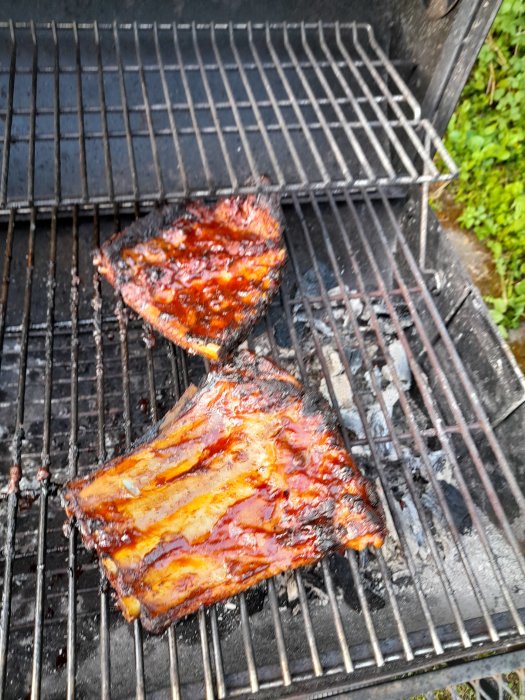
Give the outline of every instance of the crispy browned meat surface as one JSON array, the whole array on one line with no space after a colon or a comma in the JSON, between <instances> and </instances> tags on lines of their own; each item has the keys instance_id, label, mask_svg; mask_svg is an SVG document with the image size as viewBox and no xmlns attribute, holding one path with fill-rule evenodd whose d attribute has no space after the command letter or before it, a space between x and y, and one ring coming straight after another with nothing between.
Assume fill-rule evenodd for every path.
<instances>
[{"instance_id":1,"label":"crispy browned meat surface","mask_svg":"<svg viewBox=\"0 0 525 700\"><path fill-rule=\"evenodd\" d=\"M281 234L279 209L261 195L223 199L210 207L198 202L191 202L181 209L167 206L156 210L108 240L94 258L100 272L122 295L125 302L162 334L184 348L214 360L225 359L229 351L241 342L264 311L279 285L281 272L286 256Z\"/></svg>"},{"instance_id":2,"label":"crispy browned meat surface","mask_svg":"<svg viewBox=\"0 0 525 700\"><path fill-rule=\"evenodd\" d=\"M95 548L127 620L140 617L148 631L160 632L171 622L204 606L229 597L270 576L315 561L334 548L349 547L360 550L368 545L381 546L385 529L376 496L344 448L325 401L305 391L293 377L270 362L243 351L232 364L212 371L198 390L193 387L166 416L149 439L126 456L114 459L97 471L68 485L65 493L66 513L76 519L87 547Z\"/></svg>"}]
</instances>

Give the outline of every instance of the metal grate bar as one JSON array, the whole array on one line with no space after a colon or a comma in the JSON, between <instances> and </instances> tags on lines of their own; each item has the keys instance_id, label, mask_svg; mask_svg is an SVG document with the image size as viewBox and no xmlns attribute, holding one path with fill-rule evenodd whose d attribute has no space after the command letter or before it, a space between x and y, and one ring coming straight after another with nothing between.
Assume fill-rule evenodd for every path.
<instances>
[{"instance_id":1,"label":"metal grate bar","mask_svg":"<svg viewBox=\"0 0 525 700\"><path fill-rule=\"evenodd\" d=\"M102 296L100 275L96 269L93 275L93 334L96 351L96 380L97 426L97 461L99 465L103 464L106 458L105 437L104 402L104 373L102 327ZM101 697L109 699L111 691L110 660L109 604L107 583L101 571L100 618L100 661L101 683ZM97 248L100 244L100 226L98 209L95 208L93 222L93 247Z\"/></svg>"},{"instance_id":2,"label":"metal grate bar","mask_svg":"<svg viewBox=\"0 0 525 700\"><path fill-rule=\"evenodd\" d=\"M94 32L94 41L96 51L99 99L102 129L102 138L105 168L105 172L107 183L107 190L110 201L114 201L114 193L113 172L110 147L109 144L108 118L108 109L106 101L102 63L100 40L98 25L96 21L93 28Z\"/></svg>"},{"instance_id":3,"label":"metal grate bar","mask_svg":"<svg viewBox=\"0 0 525 700\"><path fill-rule=\"evenodd\" d=\"M234 118L241 140L245 154L249 164L251 175L256 182L260 180L260 175L257 169L254 156L247 137L236 103L235 97L222 60L220 54L218 47L214 28L212 26L211 35L211 40L214 53L222 80L228 99L229 106L233 114Z\"/></svg>"},{"instance_id":4,"label":"metal grate bar","mask_svg":"<svg viewBox=\"0 0 525 700\"><path fill-rule=\"evenodd\" d=\"M211 624L213 655L214 660L217 689L217 697L220 699L226 697L226 688L225 683L223 662L220 641L217 618L216 607L212 606L209 611L209 615Z\"/></svg>"},{"instance_id":5,"label":"metal grate bar","mask_svg":"<svg viewBox=\"0 0 525 700\"><path fill-rule=\"evenodd\" d=\"M337 47L346 60L349 68L353 76L363 93L369 99L370 105L379 121L385 130L404 166L412 177L416 177L417 174L411 158L403 147L390 122L386 117L383 110L378 105L365 79L357 69L342 40L339 27L336 27L336 33ZM388 104L396 102L394 101L389 101L388 97L384 96Z\"/></svg>"},{"instance_id":6,"label":"metal grate bar","mask_svg":"<svg viewBox=\"0 0 525 700\"><path fill-rule=\"evenodd\" d=\"M334 585L327 561L326 559L323 559L322 564L323 575L327 590L334 620L334 624L337 634L338 641L342 656L345 670L347 673L351 673L354 669L348 645L343 626L340 612L337 603Z\"/></svg>"},{"instance_id":7,"label":"metal grate bar","mask_svg":"<svg viewBox=\"0 0 525 700\"><path fill-rule=\"evenodd\" d=\"M335 74L340 85L355 111L361 125L389 177L395 177L395 173L390 161L389 157L381 145L373 130L360 105L364 99L357 97L344 78L342 71L327 43L324 33L323 25L319 24L319 32L320 46ZM363 80L364 92L368 91L368 98L372 104L376 103L374 99ZM410 171L412 165L410 161L404 165ZM347 64L352 68L352 61ZM395 133L393 144L396 145ZM316 71L322 75L318 67ZM336 98L335 104L340 105ZM378 113L382 114L381 109Z\"/></svg>"},{"instance_id":8,"label":"metal grate bar","mask_svg":"<svg viewBox=\"0 0 525 700\"><path fill-rule=\"evenodd\" d=\"M279 612L279 608L277 596L273 579L269 579L267 583L273 624L274 628L277 648L283 684L285 687L291 685L291 677L285 643L282 624Z\"/></svg>"},{"instance_id":9,"label":"metal grate bar","mask_svg":"<svg viewBox=\"0 0 525 700\"><path fill-rule=\"evenodd\" d=\"M9 74L9 79L7 97L7 108L5 121L4 138L2 153L2 164L0 178L0 206L5 206L7 199L7 190L9 170L9 163L11 139L12 120L13 116L12 110L14 90L16 63L16 40L13 23L9 22L9 30L11 46L11 52Z\"/></svg>"},{"instance_id":10,"label":"metal grate bar","mask_svg":"<svg viewBox=\"0 0 525 700\"><path fill-rule=\"evenodd\" d=\"M204 680L206 700L213 700L214 696L213 682L213 678L210 655L207 629L206 624L206 617L204 608L200 608L197 614L199 626L199 630L203 665L204 675Z\"/></svg>"},{"instance_id":11,"label":"metal grate bar","mask_svg":"<svg viewBox=\"0 0 525 700\"><path fill-rule=\"evenodd\" d=\"M301 572L296 569L294 576L298 591L301 610L312 663L314 675L318 677L323 674L323 670L315 637L315 634L310 614L305 590Z\"/></svg>"},{"instance_id":12,"label":"metal grate bar","mask_svg":"<svg viewBox=\"0 0 525 700\"><path fill-rule=\"evenodd\" d=\"M296 173L299 173L301 186L306 185L308 178L305 172L300 158L296 148L290 136L287 125L268 78L266 72L260 59L259 54L253 39L252 27L249 23L248 28L248 34L250 49L255 61L262 82L267 96L276 116L286 142L287 147L295 165ZM290 101L290 105L293 105L293 101Z\"/></svg>"},{"instance_id":13,"label":"metal grate bar","mask_svg":"<svg viewBox=\"0 0 525 700\"><path fill-rule=\"evenodd\" d=\"M77 106L79 137L79 162L81 179L82 199L85 203L88 199L88 183L86 157L86 138L84 128L84 105L82 81L82 69L80 53L80 49L77 24L75 22L73 28L75 47L76 79L77 101Z\"/></svg>"},{"instance_id":14,"label":"metal grate bar","mask_svg":"<svg viewBox=\"0 0 525 700\"><path fill-rule=\"evenodd\" d=\"M34 197L35 161L35 143L36 121L36 100L32 102L30 110L30 123L28 139L29 143L28 154L27 186L28 192L28 198L31 202ZM31 34L33 46L33 50L31 76L31 86L32 94L36 95L37 87L37 74L38 50L34 23L31 23Z\"/></svg>"},{"instance_id":15,"label":"metal grate bar","mask_svg":"<svg viewBox=\"0 0 525 700\"><path fill-rule=\"evenodd\" d=\"M421 116L413 97L367 27L329 24L203 25L142 25L52 24L0 25L0 62L10 66L0 74L7 77L4 138L1 147L0 208L90 203L111 204L116 200L150 202L162 197L175 198L264 190L306 192L329 188L405 185L453 178L456 169L430 125ZM436 148L444 157L445 171L439 173L431 157ZM55 172L42 167L48 161L51 142ZM277 158L285 142L291 160ZM272 170L274 177L261 185L260 176ZM129 169L113 167L128 157ZM234 150L238 138L241 144L242 158ZM395 92L390 91L382 76L386 74ZM136 167L139 159L153 167ZM29 95L24 76L31 76ZM41 88L51 77L50 90ZM34 174L43 171L36 183Z\"/></svg>"},{"instance_id":16,"label":"metal grate bar","mask_svg":"<svg viewBox=\"0 0 525 700\"><path fill-rule=\"evenodd\" d=\"M46 561L47 515L48 501L48 489L50 461L50 436L51 402L53 371L53 326L55 294L57 228L57 216L54 210L51 220L47 284L46 332L45 345L45 376L43 430L43 442L41 456L41 465L37 474L40 485L38 538L37 551L37 574L35 594L35 616L33 640L33 658L31 684L31 700L37 700L41 694L43 621L44 613L44 596Z\"/></svg>"},{"instance_id":17,"label":"metal grate bar","mask_svg":"<svg viewBox=\"0 0 525 700\"><path fill-rule=\"evenodd\" d=\"M426 382L416 361L393 306L387 300L400 340L404 341L404 347L408 353L411 369L422 392L423 400L435 427L441 443L448 457L455 468L459 486L479 535L483 543L495 576L501 587L504 596L513 611L513 615L519 630L522 624L519 616L510 598L508 589L503 580L500 571L487 544L484 529L480 522L469 491L464 480L455 455L447 436L441 431L441 421L437 411L433 405L426 389ZM351 200L347 195L347 203L352 211L353 218L361 241L367 252L368 259L374 270L378 284L384 287L376 260L367 241L366 235L360 223L359 217L352 204ZM348 231L345 238L348 246ZM380 227L380 223L376 220L376 226ZM490 622L489 630L493 626Z\"/></svg>"},{"instance_id":18,"label":"metal grate bar","mask_svg":"<svg viewBox=\"0 0 525 700\"><path fill-rule=\"evenodd\" d=\"M116 22L114 22L113 33L117 60L121 102L124 117L124 121L128 158L131 170L132 186L133 199L137 202L138 196L138 180L133 143L133 138L131 132L130 122L123 67L120 46L119 34Z\"/></svg>"},{"instance_id":19,"label":"metal grate bar","mask_svg":"<svg viewBox=\"0 0 525 700\"><path fill-rule=\"evenodd\" d=\"M10 276L10 272L12 256L13 236L15 221L15 217L14 212L10 212L8 226L5 239L5 246L2 273L2 282L0 290L0 350L3 350L5 327L6 313L7 307ZM3 353L0 353L0 369L2 364Z\"/></svg>"},{"instance_id":20,"label":"metal grate bar","mask_svg":"<svg viewBox=\"0 0 525 700\"><path fill-rule=\"evenodd\" d=\"M79 348L78 325L79 291L78 246L78 211L75 207L72 216L72 237L70 296L71 339L70 350L70 409L71 413L68 455L68 475L71 480L77 475L79 450L77 445L78 435L78 354ZM67 700L73 700L76 696L76 669L77 599L76 570L77 553L76 555L77 540L76 529L72 527L69 532L68 553L68 596L67 631Z\"/></svg>"},{"instance_id":21,"label":"metal grate bar","mask_svg":"<svg viewBox=\"0 0 525 700\"><path fill-rule=\"evenodd\" d=\"M250 687L252 693L256 693L259 689L259 684L252 640L250 630L248 613L246 603L246 598L244 592L238 595L239 602L242 634L245 654L247 662Z\"/></svg>"}]
</instances>

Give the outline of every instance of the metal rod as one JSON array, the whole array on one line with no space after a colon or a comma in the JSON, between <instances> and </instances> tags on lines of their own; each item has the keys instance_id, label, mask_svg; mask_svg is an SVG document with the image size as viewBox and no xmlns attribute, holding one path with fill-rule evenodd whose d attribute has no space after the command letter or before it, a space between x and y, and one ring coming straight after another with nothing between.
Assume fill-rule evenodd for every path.
<instances>
[{"instance_id":1,"label":"metal rod","mask_svg":"<svg viewBox=\"0 0 525 700\"><path fill-rule=\"evenodd\" d=\"M256 693L259 689L259 683L257 675L257 669L255 659L252 639L250 631L249 617L246 604L246 600L244 592L239 594L238 598L240 606L241 628L246 659L247 661L248 671L251 693Z\"/></svg>"},{"instance_id":2,"label":"metal rod","mask_svg":"<svg viewBox=\"0 0 525 700\"><path fill-rule=\"evenodd\" d=\"M316 677L323 675L323 670L319 655L313 626L310 614L305 590L301 572L300 570L295 570L294 575L298 592L300 605L308 644L314 673Z\"/></svg>"},{"instance_id":3,"label":"metal rod","mask_svg":"<svg viewBox=\"0 0 525 700\"><path fill-rule=\"evenodd\" d=\"M40 699L41 687L42 663L42 647L44 612L47 523L49 469L50 465L50 432L53 365L53 329L55 294L57 223L57 214L55 209L52 214L51 223L47 283L46 335L45 340L44 398L43 429L43 440L41 456L41 465L36 476L40 483L38 536L37 549L37 562L33 643L33 652L31 686L31 696L32 700Z\"/></svg>"},{"instance_id":4,"label":"metal rod","mask_svg":"<svg viewBox=\"0 0 525 700\"><path fill-rule=\"evenodd\" d=\"M315 95L299 63L294 50L289 40L289 35L286 24L283 29L284 44L293 64L302 85L316 114L327 141L338 163L344 178L351 183L354 178L348 169L347 160L341 151L335 139L333 134L328 126L326 118L323 112L320 108ZM300 110L296 114L302 114Z\"/></svg>"},{"instance_id":5,"label":"metal rod","mask_svg":"<svg viewBox=\"0 0 525 700\"><path fill-rule=\"evenodd\" d=\"M523 629L523 624L513 602L507 586L503 578L501 569L498 565L487 538L486 532L480 520L469 488L465 480L454 450L446 433L442 428L441 421L434 408L431 399L427 395L425 380L421 376L417 363L409 350L408 355L411 368L418 383L427 409L436 427L438 437L451 464L454 468L454 474L468 510L481 541L495 577L502 591L504 597L518 629ZM393 319L398 329L399 336L402 340L404 336L401 326L394 313ZM463 435L465 429L461 426L461 434ZM492 493L488 491L489 499Z\"/></svg>"},{"instance_id":6,"label":"metal rod","mask_svg":"<svg viewBox=\"0 0 525 700\"><path fill-rule=\"evenodd\" d=\"M178 163L178 168L180 173L184 195L188 197L189 191L189 186L183 158L175 120L174 111L172 107L172 100L170 94L160 47L158 33L158 27L155 21L153 31L155 48L161 82L164 96L165 108L167 112L175 151Z\"/></svg>"},{"instance_id":7,"label":"metal rod","mask_svg":"<svg viewBox=\"0 0 525 700\"><path fill-rule=\"evenodd\" d=\"M127 98L122 60L120 46L119 34L116 21L113 26L114 43L117 61L122 110L126 136L126 140L128 152L128 158L131 171L133 197L136 202L139 196L138 181L133 143L133 139L131 131Z\"/></svg>"},{"instance_id":8,"label":"metal rod","mask_svg":"<svg viewBox=\"0 0 525 700\"><path fill-rule=\"evenodd\" d=\"M204 676L204 684L206 700L213 700L214 696L213 683L213 677L210 657L206 619L204 608L200 607L197 613L200 637Z\"/></svg>"},{"instance_id":9,"label":"metal rod","mask_svg":"<svg viewBox=\"0 0 525 700\"><path fill-rule=\"evenodd\" d=\"M171 696L172 700L180 700L181 696L179 673L179 667L177 647L176 634L174 624L168 630L169 657L170 659L170 678Z\"/></svg>"},{"instance_id":10,"label":"metal rod","mask_svg":"<svg viewBox=\"0 0 525 700\"><path fill-rule=\"evenodd\" d=\"M88 187L86 158L86 141L84 129L84 111L83 98L82 75L82 69L80 51L80 47L78 35L78 27L76 22L74 22L73 31L75 46L76 77L77 95L77 107L79 135L79 154L82 194L82 201L88 202Z\"/></svg>"},{"instance_id":11,"label":"metal rod","mask_svg":"<svg viewBox=\"0 0 525 700\"><path fill-rule=\"evenodd\" d=\"M11 265L12 256L13 238L15 222L15 214L13 210L9 214L9 218L5 240L4 257L2 271L2 279L0 291L0 368L1 368L3 353L2 354L5 329L5 324L7 308Z\"/></svg>"},{"instance_id":12,"label":"metal rod","mask_svg":"<svg viewBox=\"0 0 525 700\"><path fill-rule=\"evenodd\" d=\"M417 153L433 175L437 175L438 171L430 155L425 152L425 148L416 133L409 125L407 117L403 112L398 103L390 99L391 94L386 84L377 70L370 60L366 52L359 42L357 27L354 25L353 31L354 45L369 73L373 78L384 96L387 98L389 106L403 126L404 132L414 147ZM395 81L407 100L411 105L414 110L414 118L418 120L421 116L419 106L411 96L408 89L398 76L395 71L390 71L386 61L385 66ZM377 49L375 51L380 50L376 43Z\"/></svg>"},{"instance_id":13,"label":"metal rod","mask_svg":"<svg viewBox=\"0 0 525 700\"><path fill-rule=\"evenodd\" d=\"M35 26L33 20L31 23L31 35L33 46L32 64L31 73L31 97L30 116L28 140L28 161L27 182L28 202L32 204L34 196L35 162L35 138L36 116L37 88L38 50Z\"/></svg>"},{"instance_id":14,"label":"metal rod","mask_svg":"<svg viewBox=\"0 0 525 700\"><path fill-rule=\"evenodd\" d=\"M381 407L388 430L397 455L400 460L406 482L419 516L422 527L439 575L465 645L469 647L470 641L464 626L454 593L433 539L430 524L427 523L425 514L418 495L412 483L411 473L404 461L400 444L381 392L369 363L363 347L363 357L368 369L371 383L375 394ZM320 225L327 250L341 288L345 289L344 284L339 272L337 262L325 226L324 220L319 210L317 202L312 197L311 202ZM322 295L326 295L326 290L318 269L318 265L308 229L303 226L312 262L318 278ZM354 319L352 309L348 303L347 311L357 338L362 342L360 329ZM342 348L338 348L342 362L346 369L347 377L351 378L351 372L347 364L347 359ZM337 336L337 329L335 325L327 296L325 296L325 304L328 308L334 332ZM299 217L302 218L300 210L296 207ZM377 327L378 336L382 335ZM398 387L399 391L403 394L402 388ZM382 471L378 463L378 470Z\"/></svg>"},{"instance_id":15,"label":"metal rod","mask_svg":"<svg viewBox=\"0 0 525 700\"><path fill-rule=\"evenodd\" d=\"M104 371L102 325L102 299L100 275L95 267L93 275L93 333L96 355L96 385L97 407L97 460L100 467L105 462L106 454L105 442ZM109 621L109 607L107 583L101 572L100 613L100 648L101 696L105 699L109 699L111 683L110 672L110 644ZM98 208L95 207L93 215L93 247L98 248L100 244L100 225Z\"/></svg>"},{"instance_id":16,"label":"metal rod","mask_svg":"<svg viewBox=\"0 0 525 700\"><path fill-rule=\"evenodd\" d=\"M146 119L149 135L154 167L157 179L158 189L158 198L163 200L165 191L158 154L157 144L153 125L143 66L137 22L134 22L134 32L135 47L139 71L139 79L141 88Z\"/></svg>"},{"instance_id":17,"label":"metal rod","mask_svg":"<svg viewBox=\"0 0 525 700\"><path fill-rule=\"evenodd\" d=\"M391 582L390 573L387 568L381 549L376 552L376 557L379 563L383 581L384 581L389 597L390 602L402 644L406 660L410 661L414 659L414 655L399 608L396 596Z\"/></svg>"},{"instance_id":18,"label":"metal rod","mask_svg":"<svg viewBox=\"0 0 525 700\"><path fill-rule=\"evenodd\" d=\"M327 560L323 559L321 563L322 565L323 575L334 620L334 625L336 632L345 670L348 673L352 672L354 669L344 630L340 613L336 598L334 585Z\"/></svg>"},{"instance_id":19,"label":"metal rod","mask_svg":"<svg viewBox=\"0 0 525 700\"><path fill-rule=\"evenodd\" d=\"M58 205L61 199L61 163L60 140L60 90L59 67L59 53L57 32L55 20L51 24L54 47L54 72L53 70L54 86L53 94L54 100L54 164L55 168L54 177L54 189L55 203Z\"/></svg>"},{"instance_id":20,"label":"metal rod","mask_svg":"<svg viewBox=\"0 0 525 700\"><path fill-rule=\"evenodd\" d=\"M335 74L340 85L345 93L348 102L352 107L358 117L360 125L367 136L389 178L395 178L395 172L392 166L391 160L385 151L371 127L370 120L365 115L360 105L363 100L356 96L345 79L341 70L336 60L325 39L323 23L319 21L319 39L321 48L324 54L327 58L328 65ZM334 95L335 104L340 104L340 100L337 100ZM349 122L347 117L343 119L345 123ZM318 62L318 66L322 66L322 62Z\"/></svg>"},{"instance_id":21,"label":"metal rod","mask_svg":"<svg viewBox=\"0 0 525 700\"><path fill-rule=\"evenodd\" d=\"M209 608L209 613L211 625L212 639L213 653L217 690L217 697L221 699L226 697L226 687L225 683L223 662L220 641L220 637L218 627L217 614L215 604Z\"/></svg>"},{"instance_id":22,"label":"metal rod","mask_svg":"<svg viewBox=\"0 0 525 700\"><path fill-rule=\"evenodd\" d=\"M128 316L120 295L117 295L115 312L119 325L120 358L122 375L122 392L125 445L126 451L131 450L132 432L132 425L130 401L130 387L129 370L127 324ZM142 700L145 696L145 682L142 634L140 620L135 620L133 624L134 650L135 655L136 695L137 700ZM120 230L120 222L118 208L115 208L115 231Z\"/></svg>"},{"instance_id":23,"label":"metal rod","mask_svg":"<svg viewBox=\"0 0 525 700\"><path fill-rule=\"evenodd\" d=\"M11 134L13 111L13 103L14 89L16 70L16 40L13 22L9 21L9 27L11 46L11 52L6 107L5 125L2 154L2 161L0 181L0 206L5 207L7 200L7 191L9 171L9 161L11 141Z\"/></svg>"},{"instance_id":24,"label":"metal rod","mask_svg":"<svg viewBox=\"0 0 525 700\"><path fill-rule=\"evenodd\" d=\"M367 628L375 631L368 603L359 574L354 551L346 550L346 557L350 565L352 576L362 612L365 619ZM371 643L376 665L380 667L384 665L384 657L376 634L371 636Z\"/></svg>"},{"instance_id":25,"label":"metal rod","mask_svg":"<svg viewBox=\"0 0 525 700\"><path fill-rule=\"evenodd\" d=\"M95 20L94 27L94 38L96 51L97 65L98 90L99 94L102 131L102 137L104 156L106 179L108 190L108 197L110 201L114 201L114 194L113 173L110 148L109 144L108 125L107 117L108 109L106 102L103 67L102 65L101 48L98 24Z\"/></svg>"},{"instance_id":26,"label":"metal rod","mask_svg":"<svg viewBox=\"0 0 525 700\"><path fill-rule=\"evenodd\" d=\"M78 211L76 207L73 212L72 223L71 279L70 298L71 338L70 365L70 427L68 461L68 475L71 480L77 475L79 449L77 441L78 437L78 352L79 348L78 325L79 292L78 259ZM76 693L76 620L77 615L76 602L77 589L76 584L76 528L71 528L69 532L68 555L68 604L67 627L67 700L74 700Z\"/></svg>"},{"instance_id":27,"label":"metal rod","mask_svg":"<svg viewBox=\"0 0 525 700\"><path fill-rule=\"evenodd\" d=\"M284 637L277 596L273 579L269 579L267 585L273 624L274 628L280 667L284 687L291 685L291 678Z\"/></svg>"},{"instance_id":28,"label":"metal rod","mask_svg":"<svg viewBox=\"0 0 525 700\"><path fill-rule=\"evenodd\" d=\"M346 61L349 69L364 95L368 98L368 102L400 158L410 177L417 178L417 171L414 166L412 160L402 145L391 124L384 112L377 103L368 85L360 71L357 68L346 48L342 39L339 25L337 23L336 28L336 42L339 49ZM386 95L384 99L388 102Z\"/></svg>"}]
</instances>

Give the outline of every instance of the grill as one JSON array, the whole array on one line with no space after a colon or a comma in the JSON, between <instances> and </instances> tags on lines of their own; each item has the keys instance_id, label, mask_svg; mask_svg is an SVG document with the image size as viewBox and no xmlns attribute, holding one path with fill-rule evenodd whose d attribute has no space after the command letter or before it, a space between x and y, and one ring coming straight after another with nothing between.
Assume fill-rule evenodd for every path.
<instances>
[{"instance_id":1,"label":"grill","mask_svg":"<svg viewBox=\"0 0 525 700\"><path fill-rule=\"evenodd\" d=\"M429 182L450 180L457 170L406 84L413 68L406 59L390 60L369 25L354 23L179 24L11 23L0 24L0 89L4 130L1 150L2 284L0 290L0 441L3 592L0 622L0 683L6 697L207 697L326 697L337 692L398 697L471 677L509 671L523 663L511 651L523 647L525 595L522 516L525 510L519 454L503 436L523 406L523 382L516 373L499 394L483 379L469 322L489 324L476 293L467 285L459 295L457 263L445 264L428 207ZM335 554L316 566L280 576L180 622L158 639L123 621L93 557L83 549L74 529L64 533L60 486L124 450L171 407L190 382L198 382L209 367L154 333L123 304L93 270L90 251L157 201L255 191L258 187L281 193L289 260L280 293L247 341L249 349L266 354L331 400L346 443L362 470L375 482L387 516L389 539L378 552ZM489 345L500 371L510 373L511 362L500 345ZM506 656L473 661L456 676L449 665L505 650ZM496 681L475 681L473 687L487 694ZM500 687L511 688L510 681L498 676ZM405 676L437 668L424 676Z\"/></svg>"}]
</instances>

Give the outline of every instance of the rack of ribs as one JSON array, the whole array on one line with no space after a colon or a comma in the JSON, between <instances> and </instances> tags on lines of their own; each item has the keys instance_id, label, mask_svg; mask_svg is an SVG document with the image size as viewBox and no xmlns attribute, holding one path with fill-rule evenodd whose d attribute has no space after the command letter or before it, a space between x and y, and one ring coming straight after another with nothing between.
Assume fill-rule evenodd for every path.
<instances>
[{"instance_id":1,"label":"rack of ribs","mask_svg":"<svg viewBox=\"0 0 525 700\"><path fill-rule=\"evenodd\" d=\"M181 208L166 206L155 210L105 242L93 259L99 271L122 296L124 302L168 339L191 352L202 355L213 361L222 360L244 339L265 310L278 289L286 256L282 235L280 209L271 197L250 195L222 199L212 205L191 201Z\"/></svg>"},{"instance_id":2,"label":"rack of ribs","mask_svg":"<svg viewBox=\"0 0 525 700\"><path fill-rule=\"evenodd\" d=\"M159 633L174 621L206 605L225 599L275 574L317 561L333 549L379 547L384 537L383 517L371 484L360 473L344 446L328 405L321 396L305 390L295 378L270 361L243 350L230 364L213 368L198 389L192 385L170 412L129 454L113 459L99 470L69 483L64 496L67 514L78 523L86 547L95 549L127 620L140 617L146 629Z\"/></svg>"}]
</instances>

